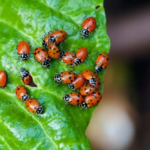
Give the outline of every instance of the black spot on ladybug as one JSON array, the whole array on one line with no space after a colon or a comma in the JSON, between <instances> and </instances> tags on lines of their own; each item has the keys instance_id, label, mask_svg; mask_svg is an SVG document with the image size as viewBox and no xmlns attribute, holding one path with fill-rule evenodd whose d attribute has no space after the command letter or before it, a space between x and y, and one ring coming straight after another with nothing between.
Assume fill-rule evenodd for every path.
<instances>
[{"instance_id":1,"label":"black spot on ladybug","mask_svg":"<svg viewBox=\"0 0 150 150\"><path fill-rule=\"evenodd\" d=\"M19 90L21 88L16 89Z\"/></svg>"},{"instance_id":2,"label":"black spot on ladybug","mask_svg":"<svg viewBox=\"0 0 150 150\"><path fill-rule=\"evenodd\" d=\"M86 87L84 90L86 91Z\"/></svg>"},{"instance_id":3,"label":"black spot on ladybug","mask_svg":"<svg viewBox=\"0 0 150 150\"><path fill-rule=\"evenodd\" d=\"M33 54L36 55L36 52Z\"/></svg>"},{"instance_id":4,"label":"black spot on ladybug","mask_svg":"<svg viewBox=\"0 0 150 150\"><path fill-rule=\"evenodd\" d=\"M79 103L79 100L76 101Z\"/></svg>"},{"instance_id":5,"label":"black spot on ladybug","mask_svg":"<svg viewBox=\"0 0 150 150\"><path fill-rule=\"evenodd\" d=\"M97 103L99 102L98 100Z\"/></svg>"},{"instance_id":6,"label":"black spot on ladybug","mask_svg":"<svg viewBox=\"0 0 150 150\"><path fill-rule=\"evenodd\" d=\"M68 78L71 79L71 76Z\"/></svg>"},{"instance_id":7,"label":"black spot on ladybug","mask_svg":"<svg viewBox=\"0 0 150 150\"><path fill-rule=\"evenodd\" d=\"M45 51L43 48L42 51Z\"/></svg>"},{"instance_id":8,"label":"black spot on ladybug","mask_svg":"<svg viewBox=\"0 0 150 150\"><path fill-rule=\"evenodd\" d=\"M85 93L88 94L88 92Z\"/></svg>"},{"instance_id":9,"label":"black spot on ladybug","mask_svg":"<svg viewBox=\"0 0 150 150\"><path fill-rule=\"evenodd\" d=\"M73 80L70 81L73 82Z\"/></svg>"},{"instance_id":10,"label":"black spot on ladybug","mask_svg":"<svg viewBox=\"0 0 150 150\"><path fill-rule=\"evenodd\" d=\"M72 63L69 65L74 65Z\"/></svg>"},{"instance_id":11,"label":"black spot on ladybug","mask_svg":"<svg viewBox=\"0 0 150 150\"><path fill-rule=\"evenodd\" d=\"M71 72L68 73L71 74Z\"/></svg>"},{"instance_id":12,"label":"black spot on ladybug","mask_svg":"<svg viewBox=\"0 0 150 150\"><path fill-rule=\"evenodd\" d=\"M94 103L91 104L94 105Z\"/></svg>"},{"instance_id":13,"label":"black spot on ladybug","mask_svg":"<svg viewBox=\"0 0 150 150\"><path fill-rule=\"evenodd\" d=\"M109 58L106 59L109 60Z\"/></svg>"},{"instance_id":14,"label":"black spot on ladybug","mask_svg":"<svg viewBox=\"0 0 150 150\"><path fill-rule=\"evenodd\" d=\"M59 51L56 51L56 53L59 53Z\"/></svg>"},{"instance_id":15,"label":"black spot on ladybug","mask_svg":"<svg viewBox=\"0 0 150 150\"><path fill-rule=\"evenodd\" d=\"M79 97L80 97L80 95L76 95Z\"/></svg>"},{"instance_id":16,"label":"black spot on ladybug","mask_svg":"<svg viewBox=\"0 0 150 150\"><path fill-rule=\"evenodd\" d=\"M39 54L40 52L41 51L36 52Z\"/></svg>"},{"instance_id":17,"label":"black spot on ladybug","mask_svg":"<svg viewBox=\"0 0 150 150\"><path fill-rule=\"evenodd\" d=\"M31 103L33 101L28 101Z\"/></svg>"},{"instance_id":18,"label":"black spot on ladybug","mask_svg":"<svg viewBox=\"0 0 150 150\"><path fill-rule=\"evenodd\" d=\"M63 37L65 37L64 34Z\"/></svg>"},{"instance_id":19,"label":"black spot on ladybug","mask_svg":"<svg viewBox=\"0 0 150 150\"><path fill-rule=\"evenodd\" d=\"M97 84L100 85L100 83Z\"/></svg>"},{"instance_id":20,"label":"black spot on ladybug","mask_svg":"<svg viewBox=\"0 0 150 150\"><path fill-rule=\"evenodd\" d=\"M37 50L39 48L34 49Z\"/></svg>"},{"instance_id":21,"label":"black spot on ladybug","mask_svg":"<svg viewBox=\"0 0 150 150\"><path fill-rule=\"evenodd\" d=\"M100 7L100 5L98 5L94 7L96 8L94 9L99 9Z\"/></svg>"},{"instance_id":22,"label":"black spot on ladybug","mask_svg":"<svg viewBox=\"0 0 150 150\"><path fill-rule=\"evenodd\" d=\"M95 23L94 21L93 24Z\"/></svg>"},{"instance_id":23,"label":"black spot on ladybug","mask_svg":"<svg viewBox=\"0 0 150 150\"><path fill-rule=\"evenodd\" d=\"M56 50L56 48L53 48L53 50Z\"/></svg>"},{"instance_id":24,"label":"black spot on ladybug","mask_svg":"<svg viewBox=\"0 0 150 150\"><path fill-rule=\"evenodd\" d=\"M63 31L60 32L63 33Z\"/></svg>"},{"instance_id":25,"label":"black spot on ladybug","mask_svg":"<svg viewBox=\"0 0 150 150\"><path fill-rule=\"evenodd\" d=\"M100 95L100 92L98 92L98 95Z\"/></svg>"},{"instance_id":26,"label":"black spot on ladybug","mask_svg":"<svg viewBox=\"0 0 150 150\"><path fill-rule=\"evenodd\" d=\"M69 61L72 62L72 60Z\"/></svg>"},{"instance_id":27,"label":"black spot on ladybug","mask_svg":"<svg viewBox=\"0 0 150 150\"><path fill-rule=\"evenodd\" d=\"M93 101L91 100L90 100L91 102Z\"/></svg>"},{"instance_id":28,"label":"black spot on ladybug","mask_svg":"<svg viewBox=\"0 0 150 150\"><path fill-rule=\"evenodd\" d=\"M54 53L53 53L54 55L56 54Z\"/></svg>"}]
</instances>

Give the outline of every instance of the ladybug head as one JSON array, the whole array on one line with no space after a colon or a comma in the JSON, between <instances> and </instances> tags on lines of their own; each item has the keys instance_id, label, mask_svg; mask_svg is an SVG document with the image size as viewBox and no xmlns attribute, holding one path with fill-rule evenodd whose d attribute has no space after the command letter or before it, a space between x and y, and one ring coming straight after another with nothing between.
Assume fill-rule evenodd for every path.
<instances>
[{"instance_id":1,"label":"ladybug head","mask_svg":"<svg viewBox=\"0 0 150 150\"><path fill-rule=\"evenodd\" d=\"M54 81L59 82L61 82L61 76L62 75L58 74L54 77Z\"/></svg>"},{"instance_id":2,"label":"ladybug head","mask_svg":"<svg viewBox=\"0 0 150 150\"><path fill-rule=\"evenodd\" d=\"M48 68L50 67L50 59L45 59L42 64L43 67Z\"/></svg>"},{"instance_id":3,"label":"ladybug head","mask_svg":"<svg viewBox=\"0 0 150 150\"><path fill-rule=\"evenodd\" d=\"M95 87L96 85L96 79L92 77L89 81L90 84Z\"/></svg>"},{"instance_id":4,"label":"ladybug head","mask_svg":"<svg viewBox=\"0 0 150 150\"><path fill-rule=\"evenodd\" d=\"M85 110L88 106L89 105L85 102L84 101L81 105L80 103L80 107L84 108Z\"/></svg>"},{"instance_id":5,"label":"ladybug head","mask_svg":"<svg viewBox=\"0 0 150 150\"><path fill-rule=\"evenodd\" d=\"M56 39L54 36L50 36L49 40L51 43L55 43Z\"/></svg>"},{"instance_id":6,"label":"ladybug head","mask_svg":"<svg viewBox=\"0 0 150 150\"><path fill-rule=\"evenodd\" d=\"M60 51L60 55L59 59L63 59L61 58L65 55L65 51Z\"/></svg>"},{"instance_id":7,"label":"ladybug head","mask_svg":"<svg viewBox=\"0 0 150 150\"><path fill-rule=\"evenodd\" d=\"M44 39L42 43L43 47L46 47L47 49L47 44L45 40Z\"/></svg>"},{"instance_id":8,"label":"ladybug head","mask_svg":"<svg viewBox=\"0 0 150 150\"><path fill-rule=\"evenodd\" d=\"M41 106L37 108L36 111L37 114L43 114L44 112L43 107Z\"/></svg>"},{"instance_id":9,"label":"ladybug head","mask_svg":"<svg viewBox=\"0 0 150 150\"><path fill-rule=\"evenodd\" d=\"M25 94L27 95L22 96L22 101L27 101L25 100L29 99L29 95Z\"/></svg>"},{"instance_id":10,"label":"ladybug head","mask_svg":"<svg viewBox=\"0 0 150 150\"><path fill-rule=\"evenodd\" d=\"M25 53L22 53L20 56L22 60L27 60L29 57L29 55Z\"/></svg>"},{"instance_id":11,"label":"ladybug head","mask_svg":"<svg viewBox=\"0 0 150 150\"><path fill-rule=\"evenodd\" d=\"M26 68L21 68L21 77L23 78L29 76L29 74L28 70L24 69Z\"/></svg>"},{"instance_id":12,"label":"ladybug head","mask_svg":"<svg viewBox=\"0 0 150 150\"><path fill-rule=\"evenodd\" d=\"M89 33L88 29L84 29L81 31L82 37L83 38L84 38L89 35Z\"/></svg>"},{"instance_id":13,"label":"ladybug head","mask_svg":"<svg viewBox=\"0 0 150 150\"><path fill-rule=\"evenodd\" d=\"M67 102L69 101L70 97L67 93L63 98L64 101Z\"/></svg>"},{"instance_id":14,"label":"ladybug head","mask_svg":"<svg viewBox=\"0 0 150 150\"><path fill-rule=\"evenodd\" d=\"M103 68L102 67L102 66L97 65L95 68L95 73L101 72Z\"/></svg>"},{"instance_id":15,"label":"ladybug head","mask_svg":"<svg viewBox=\"0 0 150 150\"><path fill-rule=\"evenodd\" d=\"M74 90L74 85L71 83L69 83L68 86L70 89Z\"/></svg>"},{"instance_id":16,"label":"ladybug head","mask_svg":"<svg viewBox=\"0 0 150 150\"><path fill-rule=\"evenodd\" d=\"M75 58L74 63L75 65L79 65L81 63L81 59L77 58Z\"/></svg>"}]
</instances>

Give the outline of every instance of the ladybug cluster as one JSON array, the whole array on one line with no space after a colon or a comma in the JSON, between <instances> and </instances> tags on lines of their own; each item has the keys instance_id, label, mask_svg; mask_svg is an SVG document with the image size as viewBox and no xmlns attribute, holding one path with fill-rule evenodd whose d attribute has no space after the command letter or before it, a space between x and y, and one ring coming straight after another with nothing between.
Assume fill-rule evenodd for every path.
<instances>
[{"instance_id":1,"label":"ladybug cluster","mask_svg":"<svg viewBox=\"0 0 150 150\"><path fill-rule=\"evenodd\" d=\"M83 108L87 108L95 106L101 99L103 94L99 91L101 84L100 80L96 73L100 72L107 67L109 61L109 57L106 53L102 53L97 57L95 71L93 72L89 70L85 70L80 74L75 74L74 72L70 71L65 71L58 74L54 77L54 81L58 82L67 83L69 88L73 90L75 90L79 89L79 93L75 93L66 94L63 98L64 101L70 104L74 105L78 105ZM34 58L45 68L49 68L50 66L50 60L53 59L61 60L63 62L68 65L75 66L79 65L80 64L85 61L88 55L88 51L86 47L82 47L78 49L76 53L71 52L69 51L65 51L59 50L58 46L63 43L67 35L66 31L60 30L56 30L47 34L44 38L42 42L42 44L44 48L40 47L36 47L34 50ZM24 102L25 101L27 109L31 112L34 113L41 114L44 112L43 108L37 100L35 99L30 98L25 87L23 86L17 86L16 89L16 94L17 98ZM95 29L96 25L96 21L94 17L89 17L84 20L84 21L82 25L81 37L84 38L88 36ZM24 41L22 41L17 45L17 49L18 55L22 60L28 60L30 55L30 50L31 48L28 42ZM23 68L21 68L21 72L20 73L22 80L25 85L30 85L33 81L32 77L27 69ZM7 80L6 72L4 70L0 71L0 87L3 87L2 88L6 86Z\"/></svg>"}]
</instances>

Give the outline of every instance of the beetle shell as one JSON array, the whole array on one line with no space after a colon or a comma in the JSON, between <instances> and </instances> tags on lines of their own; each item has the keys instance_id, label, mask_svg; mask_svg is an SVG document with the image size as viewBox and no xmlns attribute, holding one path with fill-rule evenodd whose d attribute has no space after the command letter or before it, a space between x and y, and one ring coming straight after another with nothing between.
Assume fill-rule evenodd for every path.
<instances>
[{"instance_id":1,"label":"beetle shell","mask_svg":"<svg viewBox=\"0 0 150 150\"><path fill-rule=\"evenodd\" d=\"M57 45L58 44L62 43L65 39L67 34L65 31L61 30L57 30L52 33L51 34L49 39L49 43L50 42Z\"/></svg>"},{"instance_id":2,"label":"beetle shell","mask_svg":"<svg viewBox=\"0 0 150 150\"><path fill-rule=\"evenodd\" d=\"M25 87L23 86L17 86L16 89L16 94L17 98L21 100L22 101L24 101L28 99L30 97L27 95L27 91Z\"/></svg>"},{"instance_id":3,"label":"beetle shell","mask_svg":"<svg viewBox=\"0 0 150 150\"><path fill-rule=\"evenodd\" d=\"M74 72L70 71L65 71L61 73L56 75L54 78L54 81L59 82L65 83L69 83L73 82L76 78L77 76Z\"/></svg>"},{"instance_id":4,"label":"beetle shell","mask_svg":"<svg viewBox=\"0 0 150 150\"><path fill-rule=\"evenodd\" d=\"M25 85L30 85L33 80L31 75L29 73L29 76L23 78L23 81Z\"/></svg>"},{"instance_id":5,"label":"beetle shell","mask_svg":"<svg viewBox=\"0 0 150 150\"><path fill-rule=\"evenodd\" d=\"M85 84L86 80L83 76L84 75L81 74L77 75L77 77L72 83L68 84L69 88L73 89L73 90L81 88L84 84Z\"/></svg>"},{"instance_id":6,"label":"beetle shell","mask_svg":"<svg viewBox=\"0 0 150 150\"><path fill-rule=\"evenodd\" d=\"M83 96L78 93L71 93L68 95L67 93L63 98L64 101L69 103L70 104L74 105L78 105L82 103L83 101L84 103L84 98L82 97Z\"/></svg>"},{"instance_id":7,"label":"beetle shell","mask_svg":"<svg viewBox=\"0 0 150 150\"><path fill-rule=\"evenodd\" d=\"M101 53L97 58L96 62L97 66L95 67L95 71L96 73L100 72L104 69L106 69L106 67L107 67L109 62L109 58L108 54L104 53Z\"/></svg>"},{"instance_id":8,"label":"beetle shell","mask_svg":"<svg viewBox=\"0 0 150 150\"><path fill-rule=\"evenodd\" d=\"M48 53L50 57L54 59L58 59L60 56L60 52L57 46L51 43L49 43L48 47L49 45Z\"/></svg>"},{"instance_id":9,"label":"beetle shell","mask_svg":"<svg viewBox=\"0 0 150 150\"><path fill-rule=\"evenodd\" d=\"M29 46L28 42L24 41L20 41L17 47L18 54L19 54L22 60L27 60L29 56L30 50L30 44Z\"/></svg>"},{"instance_id":10,"label":"beetle shell","mask_svg":"<svg viewBox=\"0 0 150 150\"><path fill-rule=\"evenodd\" d=\"M43 64L41 65L46 68L48 68L50 65L50 58L47 51L42 48L38 47L36 47L34 51L34 56L37 61Z\"/></svg>"},{"instance_id":11,"label":"beetle shell","mask_svg":"<svg viewBox=\"0 0 150 150\"><path fill-rule=\"evenodd\" d=\"M88 55L88 52L86 48L84 47L83 47L79 49L78 50L76 54L76 60L77 58L79 62L80 60L79 64L82 62L84 62ZM75 65L78 65L78 61L77 63L75 59L75 63L74 61Z\"/></svg>"},{"instance_id":12,"label":"beetle shell","mask_svg":"<svg viewBox=\"0 0 150 150\"><path fill-rule=\"evenodd\" d=\"M82 25L83 30L84 29L88 29L89 32L91 32L95 29L96 25L96 21L94 17L89 17L85 19Z\"/></svg>"},{"instance_id":13,"label":"beetle shell","mask_svg":"<svg viewBox=\"0 0 150 150\"><path fill-rule=\"evenodd\" d=\"M69 65L73 65L74 63L75 58L75 54L71 52L67 51L65 51L65 53L63 57L62 56L62 61L67 64Z\"/></svg>"},{"instance_id":14,"label":"beetle shell","mask_svg":"<svg viewBox=\"0 0 150 150\"><path fill-rule=\"evenodd\" d=\"M91 94L97 89L89 84L86 85L82 86L80 89L80 94L84 96Z\"/></svg>"},{"instance_id":15,"label":"beetle shell","mask_svg":"<svg viewBox=\"0 0 150 150\"><path fill-rule=\"evenodd\" d=\"M92 94L85 97L85 102L83 102L80 106L83 108L89 108L94 106L98 104L100 101L102 97L102 93L98 91L97 91Z\"/></svg>"},{"instance_id":16,"label":"beetle shell","mask_svg":"<svg viewBox=\"0 0 150 150\"><path fill-rule=\"evenodd\" d=\"M5 87L7 82L7 78L6 74L4 70L1 70L0 73L0 87Z\"/></svg>"},{"instance_id":17,"label":"beetle shell","mask_svg":"<svg viewBox=\"0 0 150 150\"><path fill-rule=\"evenodd\" d=\"M28 110L29 111L33 113L42 114L43 113L43 109L39 102L35 99L30 99L26 100L25 104L26 102L26 106Z\"/></svg>"}]
</instances>

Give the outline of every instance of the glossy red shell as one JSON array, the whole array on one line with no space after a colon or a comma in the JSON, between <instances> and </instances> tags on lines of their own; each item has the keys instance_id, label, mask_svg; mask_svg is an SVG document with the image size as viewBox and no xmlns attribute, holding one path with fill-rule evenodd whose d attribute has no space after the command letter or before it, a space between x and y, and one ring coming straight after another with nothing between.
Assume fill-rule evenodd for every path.
<instances>
[{"instance_id":1,"label":"glossy red shell","mask_svg":"<svg viewBox=\"0 0 150 150\"><path fill-rule=\"evenodd\" d=\"M20 55L24 53L29 54L30 52L30 46L28 42L24 41L20 41L17 47L18 53Z\"/></svg>"},{"instance_id":2,"label":"glossy red shell","mask_svg":"<svg viewBox=\"0 0 150 150\"><path fill-rule=\"evenodd\" d=\"M0 73L0 87L5 87L7 82L7 77L5 71L1 70Z\"/></svg>"}]
</instances>

